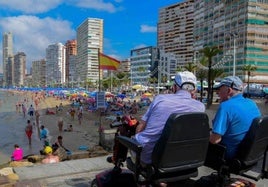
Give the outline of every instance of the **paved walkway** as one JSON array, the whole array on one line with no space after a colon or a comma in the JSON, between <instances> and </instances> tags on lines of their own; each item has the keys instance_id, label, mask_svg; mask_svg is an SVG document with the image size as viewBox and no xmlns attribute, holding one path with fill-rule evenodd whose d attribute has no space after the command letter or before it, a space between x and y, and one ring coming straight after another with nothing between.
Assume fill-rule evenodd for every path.
<instances>
[{"instance_id":1,"label":"paved walkway","mask_svg":"<svg viewBox=\"0 0 268 187\"><path fill-rule=\"evenodd\" d=\"M14 168L15 173L19 175L19 181L16 185L16 187L45 187L43 186L50 187L86 187L90 186L91 181L94 179L96 174L102 171L113 167L113 165L106 162L106 156L102 157L99 157L83 159L73 160L52 164L43 164L25 167L20 167ZM197 179L201 176L205 176L211 174L212 170L206 167L199 167L199 177L193 178L192 182ZM259 180L256 187L263 187L268 186L268 180L267 179L263 180ZM193 182L185 186L193 186Z\"/></svg>"}]
</instances>

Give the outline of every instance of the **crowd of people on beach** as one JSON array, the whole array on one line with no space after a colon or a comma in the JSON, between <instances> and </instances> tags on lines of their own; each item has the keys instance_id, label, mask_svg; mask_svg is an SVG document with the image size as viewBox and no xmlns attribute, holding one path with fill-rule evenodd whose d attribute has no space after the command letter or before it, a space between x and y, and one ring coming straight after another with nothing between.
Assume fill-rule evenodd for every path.
<instances>
[{"instance_id":1,"label":"crowd of people on beach","mask_svg":"<svg viewBox=\"0 0 268 187\"><path fill-rule=\"evenodd\" d=\"M15 106L16 108L16 112L23 115L23 118L26 118L25 134L28 140L29 147L35 142L32 142L32 137L34 133L34 128L37 128L37 135L42 143L43 147L40 147L40 154L46 156L42 162L43 163L50 163L57 162L63 160L64 156L66 160L66 155L70 151L63 146L63 136L60 135L54 143L53 145L51 142L51 138L49 134L49 130L43 125L40 125L40 117L39 106L40 102L45 101L46 95L44 92L36 92L31 94L32 98L31 102L28 97L24 97L24 99L18 101ZM24 155L23 148L18 145L20 144L14 144L14 150L11 155L11 161L20 161L26 159L28 155ZM59 117L58 123L59 133L65 131L69 132L73 131L73 125L70 124L67 128L63 129L63 118ZM60 105L55 107L57 112L63 112L63 105L61 102ZM59 152L60 148L64 150L65 154L60 151Z\"/></svg>"},{"instance_id":2,"label":"crowd of people on beach","mask_svg":"<svg viewBox=\"0 0 268 187\"><path fill-rule=\"evenodd\" d=\"M169 94L160 94L154 97L152 101L147 97L141 97L139 101L135 99L131 101L124 98L117 97L113 97L106 101L106 106L100 114L108 116L112 115L119 121L122 119L119 117L127 114L134 115L140 113L142 109L146 109L141 119L137 119L139 122L134 133L133 138L138 142L143 145L141 156L141 160L142 164L147 165L152 163L151 156L154 146L158 139L170 114L174 113L197 112L205 112L205 105L194 97L194 93L197 85L196 78L191 72L179 72L175 77L174 84ZM242 96L243 83L239 77L229 76L222 79L219 85L215 88L220 98L220 104L212 123L212 128L209 141L211 146L219 144L226 146L226 158L231 159L235 156L236 150L239 144L243 139L249 128L254 118L261 116L261 112L255 102L248 98ZM63 136L59 135L53 145L48 138L49 133L45 126L41 124L40 129L40 139L43 143L43 148L40 153L46 155L42 163L53 163L58 162L64 159L70 150L65 147L63 143ZM67 113L72 121L77 118L79 125L82 125L82 121L85 111L95 112L96 108L96 102L86 103L81 99L77 100L72 100ZM29 115L31 119L39 113L37 109L40 99L34 99L35 108L30 104L27 114L25 108L27 103L27 99L22 103L16 105L16 111L25 110L24 116ZM59 134L65 131L73 131L73 126L70 124L65 130L63 118L60 116L57 121ZM16 143L11 159L15 160L23 158L23 150ZM25 132L29 141L29 145L31 145L32 125L31 121L27 119L27 124ZM64 113L61 104L55 106L54 115ZM36 118L36 124L40 125L38 121ZM205 164L209 167L207 159ZM210 155L212 158L214 155Z\"/></svg>"},{"instance_id":3,"label":"crowd of people on beach","mask_svg":"<svg viewBox=\"0 0 268 187\"><path fill-rule=\"evenodd\" d=\"M33 144L32 138L37 128L37 135L42 143L43 147L40 148L40 154L44 155L51 154L48 147L52 147L52 155L63 154L56 151L55 147L56 143L52 144L51 139L48 128L45 127L45 125L40 124L40 111L39 107L41 102L46 100L46 98L51 96L43 92L31 92L31 99L28 95L24 97L17 97L21 100L18 100L15 106L16 108L16 112L21 115L26 119L25 136L27 137L29 146ZM106 98L107 106L104 110L102 114L106 115L111 116L126 114L137 114L140 109L145 106L148 106L151 100L142 98L139 103L135 100L131 101L123 98L117 97L112 98ZM83 123L83 112L92 112L90 106L96 106L96 100L94 103L90 102L86 102L85 100L78 97L79 98L67 98L70 102L70 107L67 111L67 115L72 120L77 119L77 124L82 125ZM58 128L59 134L63 132L73 132L73 126L72 121L70 121L66 124L65 124L62 116L65 115L62 101L61 103L54 108L48 107L45 112L45 115L54 115L57 119L56 124ZM62 146L62 135L60 135L61 140L58 137L57 142L61 142L61 146L65 152L70 155L71 151ZM22 158L27 158L28 155L24 156L23 153L23 149L17 143L16 145L21 151L22 156L20 159L16 159L16 161L24 159ZM56 100L61 100L64 98L56 98ZM17 150L17 148L13 150ZM58 160L62 160L61 158Z\"/></svg>"}]
</instances>

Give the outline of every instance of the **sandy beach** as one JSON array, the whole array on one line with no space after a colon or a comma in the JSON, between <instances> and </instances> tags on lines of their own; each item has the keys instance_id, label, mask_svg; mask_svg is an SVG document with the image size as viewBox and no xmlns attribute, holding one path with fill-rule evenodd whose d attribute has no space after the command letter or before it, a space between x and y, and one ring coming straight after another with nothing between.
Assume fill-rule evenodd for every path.
<instances>
[{"instance_id":1,"label":"sandy beach","mask_svg":"<svg viewBox=\"0 0 268 187\"><path fill-rule=\"evenodd\" d=\"M86 105L84 105L83 117L81 125L79 124L77 114L73 120L68 113L72 102L69 100L62 100L52 96L40 100L38 106L38 111L40 111L40 125L44 125L49 131L49 135L50 143L54 143L59 135L63 136L63 140L64 146L72 152L79 151L79 148L92 148L99 144L99 121L101 124L103 129L110 129L109 125L116 114L115 113L111 113L105 116L100 116L99 112L93 112L86 109ZM13 145L16 143L20 144L24 151L24 155L33 154L39 154L39 150L42 149L42 143L39 139L36 124L33 129L35 129L31 146L27 145L27 139L23 129L18 135L17 133L17 138L10 138L15 142L6 141L6 145L1 145L0 150L0 165L9 161L10 155L13 149ZM16 108L14 102L14 97L18 100L28 100L28 105L34 104L33 93L29 92L13 92L8 94L5 101L1 101L0 108L4 106L4 102L10 104L10 111L5 114L5 118L1 118L1 123L15 123L19 121L22 129L26 126L26 120L29 119L33 122L35 121L35 116L31 118L28 114L25 119L22 113L16 112ZM60 132L57 125L59 117L63 119L63 129L67 129L69 125L73 126L73 132ZM268 106L264 104L264 100L256 100L264 116L268 114ZM210 120L212 120L218 106L218 104L213 104L210 109L206 110ZM59 106L61 102L63 105L63 110L58 112L53 115L47 115L45 111L48 109L56 112L56 105ZM139 119L146 109L147 108L142 108L135 116ZM128 97L123 100L128 101ZM134 98L138 100L140 98ZM15 141L16 139L20 142Z\"/></svg>"},{"instance_id":2,"label":"sandy beach","mask_svg":"<svg viewBox=\"0 0 268 187\"><path fill-rule=\"evenodd\" d=\"M79 125L77 115L72 119L68 112L71 106L71 101L67 100L61 100L56 97L51 96L40 100L37 108L40 114L39 126L44 125L49 132L50 145L54 143L59 135L63 136L63 140L64 146L72 152L79 151L79 148L84 147L91 148L99 144L99 134L98 130L99 128L98 123L100 118L98 112L90 112L85 109L83 112L83 116L81 125ZM3 137L2 145L0 147L0 164L6 163L10 160L10 156L13 150L13 145L16 143L22 147L24 151L24 155L35 154L39 154L39 152L42 148L42 143L38 136L38 129L36 123L33 127L32 146L28 145L28 141L24 131L28 118L33 123L35 123L35 116L31 117L28 114L24 119L22 111L18 112L15 106L17 101L24 101L26 98L28 107L32 104L34 107L34 102L32 99L32 92L10 92L6 93L5 100L3 100L0 107L5 108L6 112L2 114L5 118L1 118L1 132L8 137ZM74 127L72 132L59 131L58 126L58 119L63 118L63 129L67 129L70 124ZM14 125L16 129L7 135L10 132L3 133L5 126L9 124ZM102 117L102 124L104 127L111 122ZM63 105L63 110L56 112L56 105L60 105L61 102ZM56 113L55 114L47 115L46 112L47 109Z\"/></svg>"}]
</instances>

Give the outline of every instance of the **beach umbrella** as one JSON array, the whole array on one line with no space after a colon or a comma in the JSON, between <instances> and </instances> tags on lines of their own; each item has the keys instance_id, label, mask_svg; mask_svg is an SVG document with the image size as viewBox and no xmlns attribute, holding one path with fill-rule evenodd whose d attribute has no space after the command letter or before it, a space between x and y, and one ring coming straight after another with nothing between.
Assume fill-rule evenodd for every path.
<instances>
[{"instance_id":1,"label":"beach umbrella","mask_svg":"<svg viewBox=\"0 0 268 187\"><path fill-rule=\"evenodd\" d=\"M91 97L96 97L97 93L98 92L92 92L88 95Z\"/></svg>"},{"instance_id":2,"label":"beach umbrella","mask_svg":"<svg viewBox=\"0 0 268 187\"><path fill-rule=\"evenodd\" d=\"M95 98L88 98L87 101L89 103L95 103Z\"/></svg>"},{"instance_id":3,"label":"beach umbrella","mask_svg":"<svg viewBox=\"0 0 268 187\"><path fill-rule=\"evenodd\" d=\"M119 94L116 96L122 99L123 99L127 96L124 94Z\"/></svg>"},{"instance_id":4,"label":"beach umbrella","mask_svg":"<svg viewBox=\"0 0 268 187\"><path fill-rule=\"evenodd\" d=\"M115 95L110 92L106 92L105 95L105 97L115 97Z\"/></svg>"},{"instance_id":5,"label":"beach umbrella","mask_svg":"<svg viewBox=\"0 0 268 187\"><path fill-rule=\"evenodd\" d=\"M132 85L132 89L142 89L143 87L144 86L138 84L133 86Z\"/></svg>"}]
</instances>

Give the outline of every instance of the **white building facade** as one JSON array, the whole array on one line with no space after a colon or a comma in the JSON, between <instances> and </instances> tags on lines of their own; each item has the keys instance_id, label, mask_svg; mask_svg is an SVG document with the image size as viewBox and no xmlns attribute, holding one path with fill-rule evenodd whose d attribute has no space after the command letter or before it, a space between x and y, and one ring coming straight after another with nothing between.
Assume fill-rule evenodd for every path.
<instances>
[{"instance_id":1,"label":"white building facade","mask_svg":"<svg viewBox=\"0 0 268 187\"><path fill-rule=\"evenodd\" d=\"M65 53L65 46L61 43L55 43L57 44L52 44L47 47L46 52L46 84L50 86L59 86L63 84L65 84L65 77L66 79L65 72Z\"/></svg>"},{"instance_id":2,"label":"white building facade","mask_svg":"<svg viewBox=\"0 0 268 187\"><path fill-rule=\"evenodd\" d=\"M94 18L87 18L77 29L77 48L76 75L75 80L80 81L85 81L89 80L95 82L97 82L99 78L99 66L98 51L102 52L103 48L103 21L102 19Z\"/></svg>"},{"instance_id":3,"label":"white building facade","mask_svg":"<svg viewBox=\"0 0 268 187\"><path fill-rule=\"evenodd\" d=\"M13 36L11 32L6 32L3 34L2 47L2 51L3 49L2 53L3 61L2 59L3 65L3 84L6 85L7 85L8 73L7 69L8 59L11 56L13 56Z\"/></svg>"}]
</instances>

